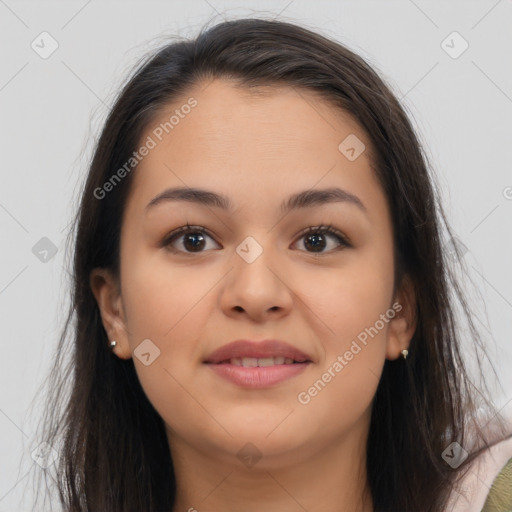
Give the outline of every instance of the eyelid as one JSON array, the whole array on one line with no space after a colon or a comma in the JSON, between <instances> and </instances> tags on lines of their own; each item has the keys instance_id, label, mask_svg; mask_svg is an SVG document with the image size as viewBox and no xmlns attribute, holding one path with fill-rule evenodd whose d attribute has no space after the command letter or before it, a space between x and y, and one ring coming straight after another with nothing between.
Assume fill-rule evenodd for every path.
<instances>
[{"instance_id":1,"label":"eyelid","mask_svg":"<svg viewBox=\"0 0 512 512\"><path fill-rule=\"evenodd\" d=\"M299 239L308 234L313 233L317 233L326 234L337 237L342 243L346 247L352 247L352 244L349 238L343 233L334 227L330 224L322 224L315 226L311 226L302 231L298 236ZM330 253L331 251L327 251Z\"/></svg>"},{"instance_id":2,"label":"eyelid","mask_svg":"<svg viewBox=\"0 0 512 512\"><path fill-rule=\"evenodd\" d=\"M187 224L174 230L166 235L159 245L162 247L168 246L174 239L179 237L179 236L188 232L198 232L206 235L214 240L216 238L211 234L209 230L201 226L191 225L187 223ZM176 251L179 252L185 252L183 251Z\"/></svg>"},{"instance_id":3,"label":"eyelid","mask_svg":"<svg viewBox=\"0 0 512 512\"><path fill-rule=\"evenodd\" d=\"M310 226L301 231L297 236L292 245L296 244L298 240L309 234L320 234L333 236L337 238L340 243L338 248L323 253L317 253L305 251L300 251L313 255L320 255L330 254L342 248L348 248L353 246L349 238L343 233L330 224L321 224L316 226ZM169 247L174 240L180 237L180 235L190 232L196 232L208 236L218 244L215 240L215 237L211 234L209 230L201 226L192 225L188 224L176 229L164 237L164 238L159 245L162 247ZM204 254L207 251L200 251L197 253L178 250L171 248L170 252L193 255L192 254Z\"/></svg>"}]
</instances>

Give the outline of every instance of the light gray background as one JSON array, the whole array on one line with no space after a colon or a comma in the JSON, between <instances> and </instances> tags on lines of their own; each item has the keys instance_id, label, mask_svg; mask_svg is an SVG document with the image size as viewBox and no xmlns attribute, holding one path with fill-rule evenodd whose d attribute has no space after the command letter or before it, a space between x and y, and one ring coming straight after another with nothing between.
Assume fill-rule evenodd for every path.
<instances>
[{"instance_id":1,"label":"light gray background","mask_svg":"<svg viewBox=\"0 0 512 512\"><path fill-rule=\"evenodd\" d=\"M365 56L382 74L405 104L435 166L443 192L443 201L458 238L468 249L463 258L484 303L475 303L477 324L491 341L488 351L504 387L495 389L494 400L505 412L512 404L512 274L510 270L512 249L512 65L512 1L321 1L230 1L212 0L128 2L74 1L61 2L0 0L0 36L2 63L0 70L1 150L0 226L2 241L0 259L1 358L0 363L0 512L32 509L19 503L26 490L32 451L43 441L35 437L35 425L28 415L29 404L49 367L68 303L64 240L91 150L112 99L132 65L149 49L161 44L164 35L193 36L205 22L250 15L268 17L297 22L335 38ZM30 46L46 30L60 45L49 58L43 59ZM455 59L447 53L441 43L455 30L470 44L467 50ZM49 238L59 251L47 262L40 261L31 249L43 237ZM453 53L462 48L460 39L447 39Z\"/></svg>"}]
</instances>

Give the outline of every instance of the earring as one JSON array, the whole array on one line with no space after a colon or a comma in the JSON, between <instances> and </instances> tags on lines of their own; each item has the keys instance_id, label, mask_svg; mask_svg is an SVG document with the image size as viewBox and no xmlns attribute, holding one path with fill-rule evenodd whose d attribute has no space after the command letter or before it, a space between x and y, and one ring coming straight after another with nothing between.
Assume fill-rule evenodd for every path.
<instances>
[{"instance_id":1,"label":"earring","mask_svg":"<svg viewBox=\"0 0 512 512\"><path fill-rule=\"evenodd\" d=\"M110 341L110 350L111 348L112 352L117 344L117 342L113 340L114 341Z\"/></svg>"},{"instance_id":2,"label":"earring","mask_svg":"<svg viewBox=\"0 0 512 512\"><path fill-rule=\"evenodd\" d=\"M403 357L404 361L406 359L408 354L408 350L406 349L405 349L401 351L401 353Z\"/></svg>"}]
</instances>

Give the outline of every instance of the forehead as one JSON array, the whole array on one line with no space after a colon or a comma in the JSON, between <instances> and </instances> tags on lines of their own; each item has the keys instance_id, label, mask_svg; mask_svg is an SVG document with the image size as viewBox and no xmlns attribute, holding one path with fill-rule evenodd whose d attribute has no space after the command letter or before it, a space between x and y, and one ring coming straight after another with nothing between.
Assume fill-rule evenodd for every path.
<instances>
[{"instance_id":1,"label":"forehead","mask_svg":"<svg viewBox=\"0 0 512 512\"><path fill-rule=\"evenodd\" d=\"M141 146L150 139L152 148L137 166L132 186L131 203L147 202L164 189L172 186L205 188L221 191L226 195L238 197L240 202L252 199L259 193L269 197L279 190L293 191L314 188L317 184L323 187L345 185L349 188L358 189L378 186L372 167L371 144L366 134L353 118L315 93L287 86L271 86L252 88L240 87L233 81L217 79L199 84L161 110L147 127L140 141ZM352 160L343 153L347 139L361 154ZM282 193L278 199L281 205Z\"/></svg>"}]
</instances>

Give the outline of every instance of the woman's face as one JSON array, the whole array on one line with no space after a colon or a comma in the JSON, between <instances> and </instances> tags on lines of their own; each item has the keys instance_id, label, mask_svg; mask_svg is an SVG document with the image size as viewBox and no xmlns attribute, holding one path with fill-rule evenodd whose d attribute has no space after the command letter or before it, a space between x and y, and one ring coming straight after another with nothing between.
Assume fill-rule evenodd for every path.
<instances>
[{"instance_id":1,"label":"woman's face","mask_svg":"<svg viewBox=\"0 0 512 512\"><path fill-rule=\"evenodd\" d=\"M262 467L303 459L335 445L341 438L366 439L371 405L386 357L395 360L408 345L413 330L404 316L406 301L392 293L394 279L392 227L387 200L371 168L369 138L351 118L307 91L290 88L242 89L223 79L199 86L161 112L139 141L147 148L138 165L123 218L121 237L120 295L113 280L91 280L108 334L117 341L116 356L132 358L141 384L150 401L166 423L171 450L187 444L207 455L243 463L241 454L263 454ZM211 202L157 197L168 189L199 189L225 197L230 208ZM214 352L236 340L252 340L255 344L231 346L216 357ZM330 226L340 234L318 232L303 233L309 227ZM186 224L192 225L191 232L168 236ZM286 345L261 345L262 340L279 340Z\"/></svg>"}]
</instances>

